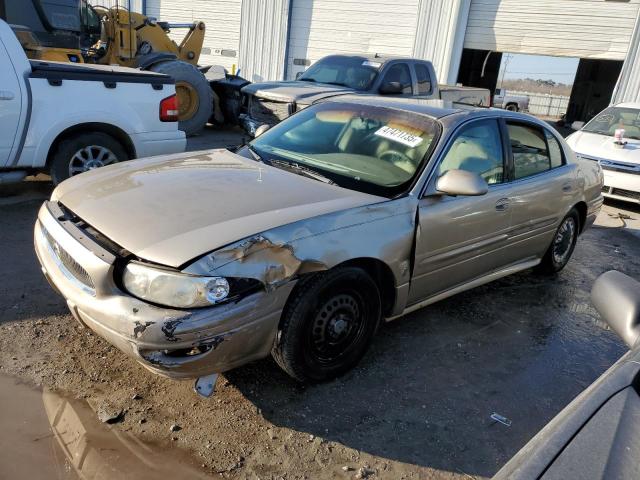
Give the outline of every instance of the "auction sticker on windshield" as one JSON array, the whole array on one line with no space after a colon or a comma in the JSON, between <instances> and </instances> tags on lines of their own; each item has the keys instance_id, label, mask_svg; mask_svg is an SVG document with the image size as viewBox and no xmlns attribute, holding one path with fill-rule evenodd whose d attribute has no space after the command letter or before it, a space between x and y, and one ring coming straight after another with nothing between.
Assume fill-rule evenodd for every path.
<instances>
[{"instance_id":1,"label":"auction sticker on windshield","mask_svg":"<svg viewBox=\"0 0 640 480\"><path fill-rule=\"evenodd\" d=\"M413 148L419 145L423 140L421 137L412 134L405 131L394 128L387 126L383 126L374 133L377 135Z\"/></svg>"}]
</instances>

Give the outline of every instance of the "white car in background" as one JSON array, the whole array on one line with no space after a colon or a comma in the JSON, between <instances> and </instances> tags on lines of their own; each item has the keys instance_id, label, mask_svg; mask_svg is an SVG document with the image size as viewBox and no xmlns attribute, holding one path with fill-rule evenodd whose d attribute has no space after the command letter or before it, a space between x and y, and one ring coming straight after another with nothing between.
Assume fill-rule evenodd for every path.
<instances>
[{"instance_id":1,"label":"white car in background","mask_svg":"<svg viewBox=\"0 0 640 480\"><path fill-rule=\"evenodd\" d=\"M582 128L568 137L567 142L577 155L589 160L599 161L604 173L604 179L603 196L640 204L640 103L622 103L605 109ZM624 129L623 141L617 141L615 137L616 130Z\"/></svg>"}]
</instances>

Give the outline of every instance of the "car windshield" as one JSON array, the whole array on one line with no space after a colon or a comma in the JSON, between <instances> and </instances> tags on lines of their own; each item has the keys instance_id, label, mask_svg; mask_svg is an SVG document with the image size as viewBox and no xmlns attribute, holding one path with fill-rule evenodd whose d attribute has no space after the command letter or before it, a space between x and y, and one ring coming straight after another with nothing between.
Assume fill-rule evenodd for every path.
<instances>
[{"instance_id":1,"label":"car windshield","mask_svg":"<svg viewBox=\"0 0 640 480\"><path fill-rule=\"evenodd\" d=\"M299 78L299 80L313 82L339 85L361 91L369 88L377 76L381 64L380 62L370 61L363 57L341 56L329 56L320 60L307 69Z\"/></svg>"},{"instance_id":2,"label":"car windshield","mask_svg":"<svg viewBox=\"0 0 640 480\"><path fill-rule=\"evenodd\" d=\"M300 173L309 174L311 170L320 178L333 182L340 186L371 194L392 197L404 192L413 182L431 151L431 147L440 128L436 121L428 117L400 110L344 103L326 103L307 108L282 122L251 142L249 149L255 154L251 157L279 167L287 165L289 169L295 168Z\"/></svg>"},{"instance_id":3,"label":"car windshield","mask_svg":"<svg viewBox=\"0 0 640 480\"><path fill-rule=\"evenodd\" d=\"M625 129L625 137L640 140L640 109L621 107L609 107L603 111L590 121L583 129L582 131L610 136L614 135L616 129Z\"/></svg>"}]
</instances>

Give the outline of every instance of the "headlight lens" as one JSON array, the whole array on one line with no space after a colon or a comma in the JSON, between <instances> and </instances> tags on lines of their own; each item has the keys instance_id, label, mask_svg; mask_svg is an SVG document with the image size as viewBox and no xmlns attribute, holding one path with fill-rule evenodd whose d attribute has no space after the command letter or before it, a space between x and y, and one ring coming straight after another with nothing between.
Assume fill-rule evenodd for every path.
<instances>
[{"instance_id":1,"label":"headlight lens","mask_svg":"<svg viewBox=\"0 0 640 480\"><path fill-rule=\"evenodd\" d=\"M221 302L228 297L230 290L229 282L224 277L217 277L195 276L167 271L135 263L129 263L125 268L123 276L123 283L128 292L137 297L151 302L167 306L181 308L189 308L209 306Z\"/></svg>"}]
</instances>

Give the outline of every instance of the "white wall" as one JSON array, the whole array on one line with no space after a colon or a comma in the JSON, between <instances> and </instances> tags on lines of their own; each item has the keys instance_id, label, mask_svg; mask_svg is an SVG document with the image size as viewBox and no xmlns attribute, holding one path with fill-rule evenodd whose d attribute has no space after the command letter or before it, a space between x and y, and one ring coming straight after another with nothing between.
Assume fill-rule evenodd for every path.
<instances>
[{"instance_id":1,"label":"white wall","mask_svg":"<svg viewBox=\"0 0 640 480\"><path fill-rule=\"evenodd\" d=\"M307 68L303 65L295 65L294 59L305 60L312 63L331 53L371 53L412 56L417 20L417 15L419 0L396 0L392 2L384 0L292 0L292 6L287 65L287 78L294 78L296 73Z\"/></svg>"},{"instance_id":2,"label":"white wall","mask_svg":"<svg viewBox=\"0 0 640 480\"><path fill-rule=\"evenodd\" d=\"M252 82L259 82L267 80L284 80L285 60L289 19L289 10L290 0L243 0L241 14L239 63L240 69L240 75Z\"/></svg>"},{"instance_id":3,"label":"white wall","mask_svg":"<svg viewBox=\"0 0 640 480\"><path fill-rule=\"evenodd\" d=\"M206 31L202 54L199 61L200 65L221 65L230 70L233 64L237 65L240 45L240 24L242 0L147 0L147 15L172 23L190 23L196 21L203 21L206 25ZM183 29L175 29L170 34L171 38L179 44L188 30ZM232 52L234 56L227 56Z\"/></svg>"},{"instance_id":4,"label":"white wall","mask_svg":"<svg viewBox=\"0 0 640 480\"><path fill-rule=\"evenodd\" d=\"M505 52L601 59L624 60L633 32L636 18L640 5L640 0L617 1L605 0L472 0L465 40L465 47L479 49Z\"/></svg>"}]
</instances>

